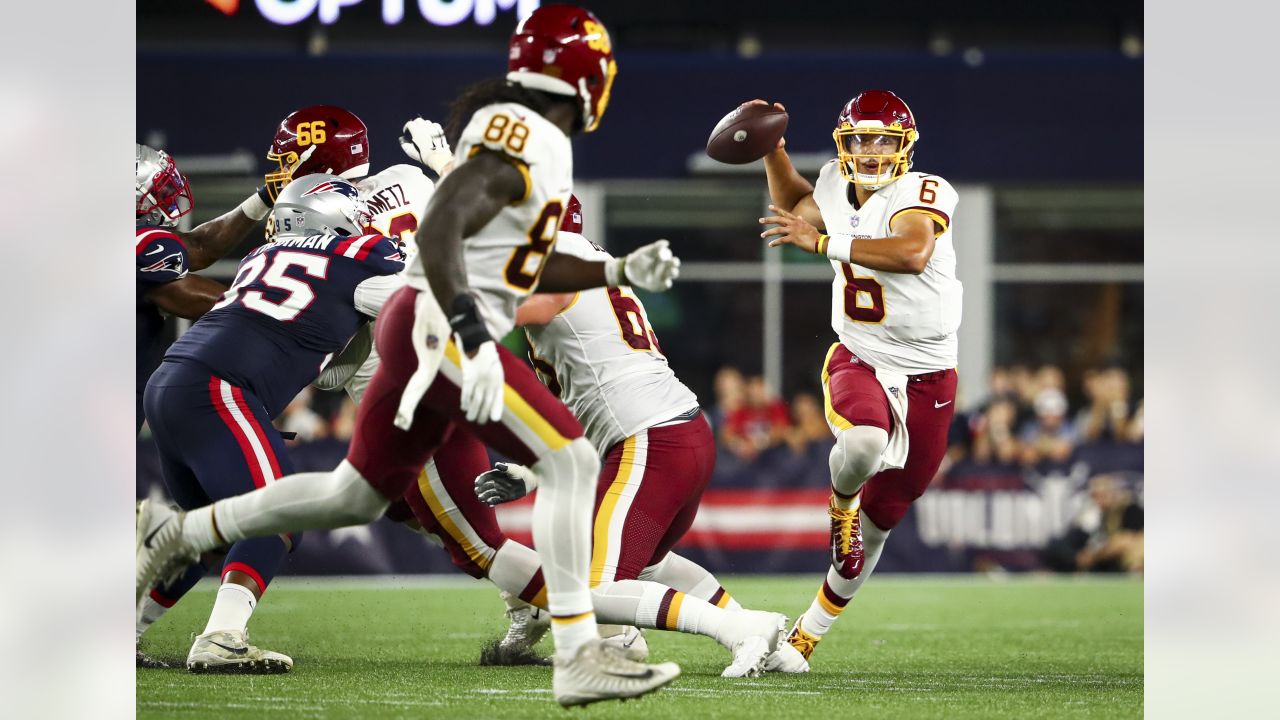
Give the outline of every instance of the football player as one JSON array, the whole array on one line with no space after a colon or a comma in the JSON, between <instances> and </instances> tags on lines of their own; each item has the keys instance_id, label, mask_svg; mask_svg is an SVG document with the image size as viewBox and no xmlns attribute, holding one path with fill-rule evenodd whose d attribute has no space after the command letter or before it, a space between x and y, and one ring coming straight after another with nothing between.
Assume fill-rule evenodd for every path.
<instances>
[{"instance_id":1,"label":"football player","mask_svg":"<svg viewBox=\"0 0 1280 720\"><path fill-rule=\"evenodd\" d=\"M889 534L933 479L945 452L956 392L957 330L960 322L962 287L957 277L951 224L958 197L951 185L940 176L910 170L919 135L915 117L904 101L888 90L868 90L853 97L840 111L833 135L838 155L822 168L815 186L799 175L789 159L782 139L764 161L774 215L760 219L771 247L790 245L829 258L835 273L832 289L832 326L838 338L824 360L822 375L827 421L836 439L829 461L831 477L830 520L831 567L810 608L798 618L787 640L770 659L769 669L805 672L814 649L873 570Z\"/></svg>"},{"instance_id":2,"label":"football player","mask_svg":"<svg viewBox=\"0 0 1280 720\"><path fill-rule=\"evenodd\" d=\"M158 448L166 487L180 506L192 508L269 484L293 470L279 433L270 423L334 353L340 351L360 326L375 317L392 291L403 285L404 256L397 240L363 232L369 219L355 187L338 176L317 174L299 178L280 194L273 213L274 241L254 249L242 260L235 281L221 301L174 344L147 385L144 402ZM284 535L242 540L231 545L222 568L222 582L205 631L196 638L185 664L191 672L279 673L291 670L292 659L248 644L246 628L252 612L297 536Z\"/></svg>"},{"instance_id":3,"label":"football player","mask_svg":"<svg viewBox=\"0 0 1280 720\"><path fill-rule=\"evenodd\" d=\"M209 267L243 240L252 228L268 214L271 201L262 187L236 209L184 233L175 230L180 218L193 210L194 202L190 185L168 154L136 143L136 226L135 245L137 300L137 323L136 430L140 430L143 421L142 394L147 380L158 365L163 354L164 313L194 320L209 310L227 288L220 283L188 272Z\"/></svg>"},{"instance_id":4,"label":"football player","mask_svg":"<svg viewBox=\"0 0 1280 720\"><path fill-rule=\"evenodd\" d=\"M786 618L780 614L742 609L707 570L669 552L691 525L714 468L716 443L695 396L672 372L650 325L643 305L627 286L530 296L516 315L528 338L532 363L546 385L565 402L584 426L587 437L605 460L597 482L591 565L591 583L597 615L611 623L700 634L716 639L733 652L733 661L721 674L727 678L759 675L766 657L775 649ZM476 495L491 504L518 499L535 487L539 476L516 464L504 464L476 478ZM590 261L606 261L612 257L581 235L580 207L573 198L556 249Z\"/></svg>"},{"instance_id":5,"label":"football player","mask_svg":"<svg viewBox=\"0 0 1280 720\"><path fill-rule=\"evenodd\" d=\"M519 359L494 342L513 328L516 306L537 286L558 292L627 284L655 291L669 288L679 268L664 240L641 248L624 258L597 263L552 252L572 186L570 134L595 130L607 105L616 67L607 30L592 13L569 4L540 7L519 24L509 46L507 76L469 88L455 106L455 127L461 127L454 169L440 184L416 236L422 263L412 263L408 285L389 300L375 333L382 360L361 404L348 458L331 473L304 473L182 515L152 502L143 507L137 551L136 592L202 552L233 541L306 529L337 527L373 521L410 488L426 462L458 426L539 475L541 491L534 509L534 533L544 569L556 648L553 688L555 699L565 706L643 695L672 681L680 672L675 664L643 665L607 649L598 636L589 586L592 487L599 463L578 422Z\"/></svg>"}]
</instances>

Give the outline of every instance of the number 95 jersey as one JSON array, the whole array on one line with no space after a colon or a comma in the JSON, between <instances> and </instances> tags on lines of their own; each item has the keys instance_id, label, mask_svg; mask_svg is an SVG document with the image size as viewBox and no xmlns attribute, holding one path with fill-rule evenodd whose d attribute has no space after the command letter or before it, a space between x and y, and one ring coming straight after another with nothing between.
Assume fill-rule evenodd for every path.
<instances>
[{"instance_id":1,"label":"number 95 jersey","mask_svg":"<svg viewBox=\"0 0 1280 720\"><path fill-rule=\"evenodd\" d=\"M486 226L463 241L468 284L477 297L479 310L492 337L500 339L513 329L516 309L520 301L536 288L546 257L552 252L563 213L572 192L572 151L569 139L559 128L529 108L515 103L497 103L477 110L461 135L454 154L457 167L483 148L497 152L519 170L525 181L524 195L498 213ZM411 285L423 290L427 289L420 262L412 263L407 274Z\"/></svg>"},{"instance_id":2,"label":"number 95 jersey","mask_svg":"<svg viewBox=\"0 0 1280 720\"><path fill-rule=\"evenodd\" d=\"M579 292L569 305L544 326L525 326L534 365L541 379L565 403L582 424L588 438L600 453L642 430L700 408L696 395L677 379L660 350L642 303L625 288L597 288ZM577 233L560 232L557 251L592 261L603 261L611 257Z\"/></svg>"},{"instance_id":3,"label":"number 95 jersey","mask_svg":"<svg viewBox=\"0 0 1280 720\"><path fill-rule=\"evenodd\" d=\"M832 261L836 274L832 287L832 326L843 344L872 367L910 375L955 368L958 355L956 332L961 319L962 287L956 276L956 258L950 222L959 198L948 182L938 176L913 171L875 192L860 209L851 203L852 187L842 176L835 160L823 166L813 193L828 234L850 234L855 238L887 238L894 219L908 213L924 213L936 223L934 252L921 275L874 270L859 265Z\"/></svg>"}]
</instances>

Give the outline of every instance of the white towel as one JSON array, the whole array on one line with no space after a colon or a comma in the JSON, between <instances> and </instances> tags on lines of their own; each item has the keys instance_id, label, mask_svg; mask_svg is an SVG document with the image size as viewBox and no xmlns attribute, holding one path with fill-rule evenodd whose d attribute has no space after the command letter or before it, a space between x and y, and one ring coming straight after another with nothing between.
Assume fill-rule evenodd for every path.
<instances>
[{"instance_id":1,"label":"white towel","mask_svg":"<svg viewBox=\"0 0 1280 720\"><path fill-rule=\"evenodd\" d=\"M447 319L430 290L418 290L414 305L414 321L411 333L411 342L417 356L418 365L403 391L394 422L395 427L405 431L410 429L417 407L423 396L432 383L440 367L452 331Z\"/></svg>"},{"instance_id":2,"label":"white towel","mask_svg":"<svg viewBox=\"0 0 1280 720\"><path fill-rule=\"evenodd\" d=\"M908 385L908 377L903 374L877 369L876 376L886 393L891 411L893 425L886 448L882 455L880 471L904 468L909 451L909 440L906 422L908 407L907 389Z\"/></svg>"}]
</instances>

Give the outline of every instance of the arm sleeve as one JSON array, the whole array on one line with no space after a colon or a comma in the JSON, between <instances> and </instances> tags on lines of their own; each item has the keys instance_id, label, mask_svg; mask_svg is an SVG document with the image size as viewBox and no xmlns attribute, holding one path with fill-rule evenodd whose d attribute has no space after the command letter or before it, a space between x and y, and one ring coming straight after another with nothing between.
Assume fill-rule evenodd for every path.
<instances>
[{"instance_id":1,"label":"arm sleeve","mask_svg":"<svg viewBox=\"0 0 1280 720\"><path fill-rule=\"evenodd\" d=\"M376 318L387 301L394 292L404 285L404 279L398 275L380 275L367 279L356 286L354 293L354 306L356 310L372 318Z\"/></svg>"}]
</instances>

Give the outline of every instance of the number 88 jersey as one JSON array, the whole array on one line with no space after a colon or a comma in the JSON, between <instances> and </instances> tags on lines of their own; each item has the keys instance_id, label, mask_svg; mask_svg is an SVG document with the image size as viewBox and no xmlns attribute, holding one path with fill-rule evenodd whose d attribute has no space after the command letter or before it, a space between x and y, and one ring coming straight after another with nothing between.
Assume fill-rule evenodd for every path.
<instances>
[{"instance_id":1,"label":"number 88 jersey","mask_svg":"<svg viewBox=\"0 0 1280 720\"><path fill-rule=\"evenodd\" d=\"M830 161L821 171L813 194L828 234L852 235L855 239L889 237L894 219L906 213L922 213L933 219L937 230L934 251L921 275L873 270L856 264L831 261L836 274L832 287L832 326L845 346L872 367L912 375L957 367L958 347L956 334L961 318L962 286L956 275L956 258L950 222L959 198L948 182L939 176L911 171L875 193L858 209L850 201L853 186L842 177L837 161Z\"/></svg>"},{"instance_id":2,"label":"number 88 jersey","mask_svg":"<svg viewBox=\"0 0 1280 720\"><path fill-rule=\"evenodd\" d=\"M572 149L568 137L559 128L529 108L515 103L496 103L477 110L460 136L455 152L455 166L459 166L483 148L500 153L525 177L525 195L502 210L477 233L463 240L468 284L476 295L480 312L492 337L500 339L512 330L518 302L535 290L544 264L555 245L557 232L572 190ZM427 289L421 263L415 262L408 269L409 284L420 289Z\"/></svg>"},{"instance_id":3,"label":"number 88 jersey","mask_svg":"<svg viewBox=\"0 0 1280 720\"><path fill-rule=\"evenodd\" d=\"M577 293L570 305L545 326L526 326L525 331L530 343L534 364L544 382L553 390L581 422L588 438L601 454L631 435L700 407L696 395L677 379L661 352L642 303L626 288L598 288ZM607 260L610 256L576 233L560 232L557 251L594 261Z\"/></svg>"}]
</instances>

